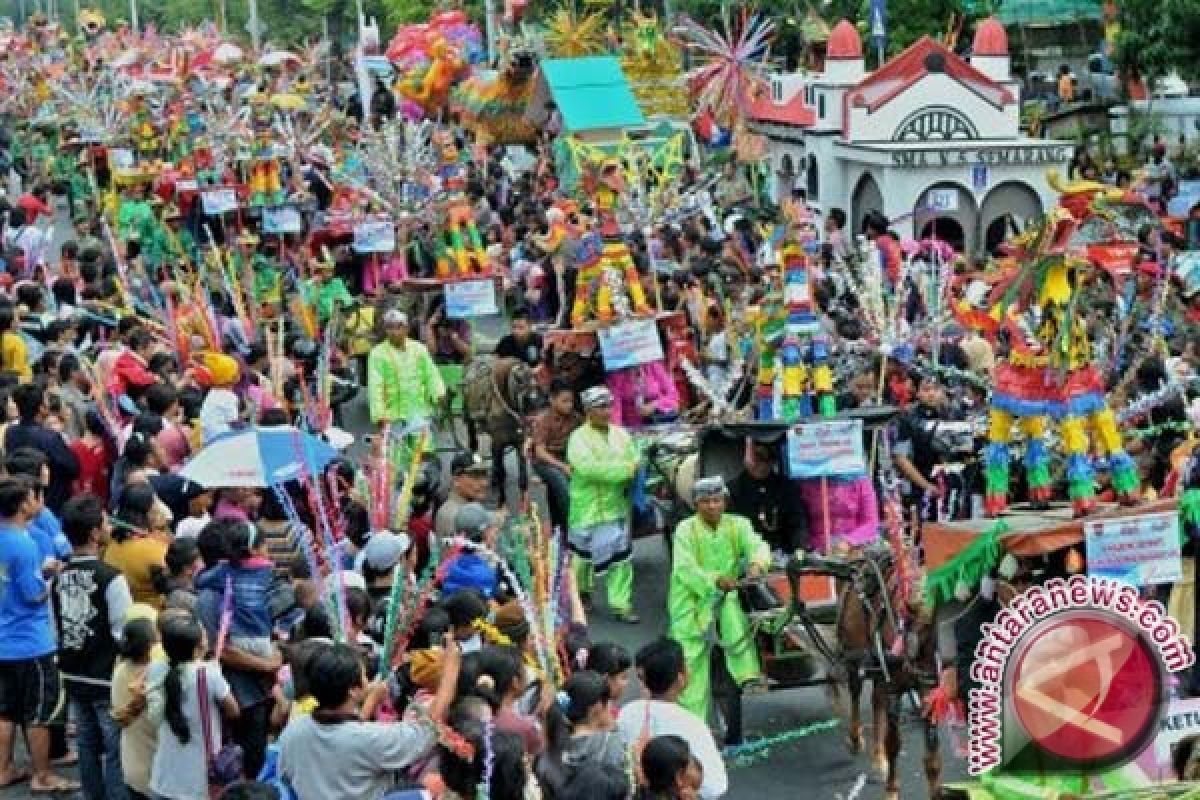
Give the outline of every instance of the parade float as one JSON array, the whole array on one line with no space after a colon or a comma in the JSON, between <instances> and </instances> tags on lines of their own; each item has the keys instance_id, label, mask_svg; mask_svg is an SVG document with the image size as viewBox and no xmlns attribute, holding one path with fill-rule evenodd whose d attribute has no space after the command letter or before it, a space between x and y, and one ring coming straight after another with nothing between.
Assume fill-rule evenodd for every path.
<instances>
[{"instance_id":1,"label":"parade float","mask_svg":"<svg viewBox=\"0 0 1200 800\"><path fill-rule=\"evenodd\" d=\"M453 91L451 106L460 112L464 126L473 130L481 144L530 144L537 140L538 130L527 117L526 113L533 93L536 70L535 50L521 37L502 39L498 69L477 71Z\"/></svg>"},{"instance_id":2,"label":"parade float","mask_svg":"<svg viewBox=\"0 0 1200 800\"><path fill-rule=\"evenodd\" d=\"M687 118L691 108L683 85L682 54L678 46L670 41L656 16L635 11L625 31L625 45L621 53L621 65L640 106L648 116L665 116L677 118Z\"/></svg>"},{"instance_id":3,"label":"parade float","mask_svg":"<svg viewBox=\"0 0 1200 800\"><path fill-rule=\"evenodd\" d=\"M425 116L436 118L446 107L453 87L468 76L472 65L480 62L485 58L481 34L477 26L469 22L462 10L448 10L434 14L427 23L400 26L386 48L386 58L395 68L397 79L393 88L403 101L402 113L414 118Z\"/></svg>"},{"instance_id":4,"label":"parade float","mask_svg":"<svg viewBox=\"0 0 1200 800\"><path fill-rule=\"evenodd\" d=\"M1095 508L1093 451L1107 462L1119 498L1130 503L1138 498L1137 469L1125 450L1115 416L1108 406L1103 374L1094 364L1078 288L1091 264L1070 248L1070 240L1078 226L1077 218L1061 207L1012 243L1005 265L989 274L972 279L953 311L960 322L994 339L1003 330L1010 344L1010 355L997 369L991 405L986 464L986 510L994 517L1007 506L1013 428L1017 428L1024 438L1024 467L1031 501L1044 504L1052 500L1054 483L1045 438L1051 425L1056 426L1066 460L1067 492L1077 515L1084 516Z\"/></svg>"}]
</instances>

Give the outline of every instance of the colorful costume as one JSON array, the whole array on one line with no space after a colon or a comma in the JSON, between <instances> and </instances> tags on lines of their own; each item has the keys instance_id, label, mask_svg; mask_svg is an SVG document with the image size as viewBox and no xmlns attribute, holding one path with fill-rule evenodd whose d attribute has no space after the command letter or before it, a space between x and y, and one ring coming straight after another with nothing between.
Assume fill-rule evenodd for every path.
<instances>
[{"instance_id":1,"label":"colorful costume","mask_svg":"<svg viewBox=\"0 0 1200 800\"><path fill-rule=\"evenodd\" d=\"M631 502L628 492L640 459L638 448L632 437L622 428L611 424L606 432L585 423L570 435L567 446L567 460L572 470L569 489L569 546L575 555L574 564L576 583L581 593L588 593L592 590L593 572L607 573L608 606L617 613L630 611L632 604L632 542L630 528Z\"/></svg>"},{"instance_id":2,"label":"colorful costume","mask_svg":"<svg viewBox=\"0 0 1200 800\"><path fill-rule=\"evenodd\" d=\"M621 234L616 215L624 189L624 178L618 161L611 159L599 164L597 175L586 182L592 196L598 222L597 230L585 235L578 244L575 254L578 270L576 293L570 316L572 325L576 327L587 321L594 320L604 323L627 317L649 315L653 310L647 302L630 252Z\"/></svg>"},{"instance_id":3,"label":"colorful costume","mask_svg":"<svg viewBox=\"0 0 1200 800\"><path fill-rule=\"evenodd\" d=\"M466 189L466 177L453 136L449 131L439 131L434 137L434 143L438 146L441 162L438 168L442 189L439 206L443 219L442 240L437 247L436 272L438 278L447 279L454 276L465 277L473 273L484 274L489 271L489 264Z\"/></svg>"},{"instance_id":4,"label":"colorful costume","mask_svg":"<svg viewBox=\"0 0 1200 800\"><path fill-rule=\"evenodd\" d=\"M811 287L811 276L806 254L799 243L788 241L780 250L783 278L783 301L768 309L768 318L760 323L759 366L756 393L756 417L763 421L781 419L790 423L817 413L830 418L836 414L836 398L833 392L832 372L828 363L829 346L825 337L813 336L819 329Z\"/></svg>"},{"instance_id":5,"label":"colorful costume","mask_svg":"<svg viewBox=\"0 0 1200 800\"><path fill-rule=\"evenodd\" d=\"M1067 254L1067 243L1077 224L1063 208L1054 211L1042 225L1013 242L1018 265L966 289L971 298L957 304L955 313L960 322L994 336L1003 326L1011 344L1008 362L997 365L990 412L989 443L985 453L986 510L991 516L1000 513L1007 504L1011 435L1015 424L1025 436L1025 466L1030 498L1035 502L1049 502L1052 493L1048 451L1042 439L1051 420L1058 423L1066 459L1069 493L1077 515L1084 515L1094 508L1094 468L1089 449L1089 430L1094 434L1097 456L1107 459L1114 489L1124 502L1136 498L1138 486L1137 466L1125 452L1113 412L1107 407L1103 374L1091 364L1092 354L1075 284L1075 270L1088 268L1087 262Z\"/></svg>"},{"instance_id":6,"label":"colorful costume","mask_svg":"<svg viewBox=\"0 0 1200 800\"><path fill-rule=\"evenodd\" d=\"M668 594L669 635L683 647L690 680L679 699L680 705L706 719L710 695L710 651L714 626L725 655L726 666L735 682L740 685L761 676L761 669L756 646L745 611L741 607L737 592L723 593L716 584L720 578L739 579L749 565L756 565L765 571L771 560L769 545L754 531L746 517L725 513L714 530L697 514L679 523L673 538L673 561Z\"/></svg>"},{"instance_id":7,"label":"colorful costume","mask_svg":"<svg viewBox=\"0 0 1200 800\"><path fill-rule=\"evenodd\" d=\"M249 166L248 182L251 189L250 206L273 206L282 203L284 196L280 165L274 149L273 114L266 95L256 94L253 99L252 108L252 124L254 131L253 153Z\"/></svg>"},{"instance_id":8,"label":"colorful costume","mask_svg":"<svg viewBox=\"0 0 1200 800\"><path fill-rule=\"evenodd\" d=\"M368 373L367 380L370 416L373 424L388 422L413 422L421 419L428 420L433 417L435 407L445 395L445 385L425 346L416 340L408 339L401 350L386 340L372 348L368 356Z\"/></svg>"},{"instance_id":9,"label":"colorful costume","mask_svg":"<svg viewBox=\"0 0 1200 800\"><path fill-rule=\"evenodd\" d=\"M319 282L312 280L303 281L302 286L306 302L316 308L319 322L324 325L331 319L338 306L347 307L354 305L355 301L342 279L334 276L327 281Z\"/></svg>"}]
</instances>

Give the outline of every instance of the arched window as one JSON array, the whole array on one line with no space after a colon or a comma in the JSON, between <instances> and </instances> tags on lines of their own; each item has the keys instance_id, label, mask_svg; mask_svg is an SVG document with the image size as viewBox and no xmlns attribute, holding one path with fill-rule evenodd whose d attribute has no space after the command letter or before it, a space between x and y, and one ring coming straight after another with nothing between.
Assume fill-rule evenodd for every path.
<instances>
[{"instance_id":1,"label":"arched window","mask_svg":"<svg viewBox=\"0 0 1200 800\"><path fill-rule=\"evenodd\" d=\"M817 161L814 153L808 156L806 171L807 186L806 187L808 200L815 202L819 200L819 181Z\"/></svg>"},{"instance_id":2,"label":"arched window","mask_svg":"<svg viewBox=\"0 0 1200 800\"><path fill-rule=\"evenodd\" d=\"M892 137L893 141L973 140L979 138L978 132L972 122L956 109L942 106L935 106L921 109L908 117L900 123Z\"/></svg>"},{"instance_id":3,"label":"arched window","mask_svg":"<svg viewBox=\"0 0 1200 800\"><path fill-rule=\"evenodd\" d=\"M817 95L818 115L822 121L826 118L826 97L824 91Z\"/></svg>"}]
</instances>

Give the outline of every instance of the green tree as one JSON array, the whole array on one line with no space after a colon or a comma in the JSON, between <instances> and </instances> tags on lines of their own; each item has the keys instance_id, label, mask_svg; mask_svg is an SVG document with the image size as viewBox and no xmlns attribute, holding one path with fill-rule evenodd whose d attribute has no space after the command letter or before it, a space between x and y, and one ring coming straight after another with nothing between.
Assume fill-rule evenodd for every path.
<instances>
[{"instance_id":1,"label":"green tree","mask_svg":"<svg viewBox=\"0 0 1200 800\"><path fill-rule=\"evenodd\" d=\"M1186 80L1200 78L1200 0L1121 0L1118 8L1120 31L1117 37L1115 59L1117 64L1127 75L1141 77L1149 88L1155 81L1176 69Z\"/></svg>"}]
</instances>

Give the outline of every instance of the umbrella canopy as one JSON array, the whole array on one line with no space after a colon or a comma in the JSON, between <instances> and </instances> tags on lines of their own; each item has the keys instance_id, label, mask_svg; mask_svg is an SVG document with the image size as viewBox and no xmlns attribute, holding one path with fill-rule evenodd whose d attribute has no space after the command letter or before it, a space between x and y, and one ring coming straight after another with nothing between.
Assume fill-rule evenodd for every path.
<instances>
[{"instance_id":1,"label":"umbrella canopy","mask_svg":"<svg viewBox=\"0 0 1200 800\"><path fill-rule=\"evenodd\" d=\"M126 50L110 62L109 66L114 69L118 69L127 68L136 64L141 60L141 54L139 50L135 48L131 48Z\"/></svg>"},{"instance_id":2,"label":"umbrella canopy","mask_svg":"<svg viewBox=\"0 0 1200 800\"><path fill-rule=\"evenodd\" d=\"M258 65L270 67L279 66L288 63L298 65L301 63L301 59L295 54L285 50L273 50L262 55L258 61Z\"/></svg>"},{"instance_id":3,"label":"umbrella canopy","mask_svg":"<svg viewBox=\"0 0 1200 800\"><path fill-rule=\"evenodd\" d=\"M306 99L299 95L292 93L282 93L271 96L271 101L274 106L282 110L290 110L294 111L304 109L307 105Z\"/></svg>"},{"instance_id":4,"label":"umbrella canopy","mask_svg":"<svg viewBox=\"0 0 1200 800\"><path fill-rule=\"evenodd\" d=\"M290 426L277 426L229 432L214 439L183 466L180 476L208 488L231 487L266 487L320 472L337 456L336 450L324 441L311 434Z\"/></svg>"},{"instance_id":5,"label":"umbrella canopy","mask_svg":"<svg viewBox=\"0 0 1200 800\"><path fill-rule=\"evenodd\" d=\"M218 46L213 53L213 60L221 64L234 64L244 59L244 51L239 46L226 42Z\"/></svg>"}]
</instances>

